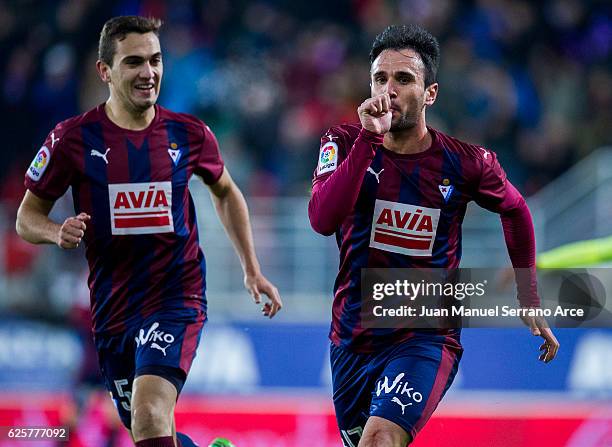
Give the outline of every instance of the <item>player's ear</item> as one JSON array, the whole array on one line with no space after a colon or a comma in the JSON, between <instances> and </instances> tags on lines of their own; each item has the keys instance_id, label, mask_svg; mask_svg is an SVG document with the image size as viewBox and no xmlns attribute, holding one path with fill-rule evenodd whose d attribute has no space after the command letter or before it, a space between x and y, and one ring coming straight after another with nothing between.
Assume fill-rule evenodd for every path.
<instances>
[{"instance_id":1,"label":"player's ear","mask_svg":"<svg viewBox=\"0 0 612 447\"><path fill-rule=\"evenodd\" d=\"M437 97L438 89L438 83L431 83L425 90L425 105L429 106L433 105Z\"/></svg>"},{"instance_id":2,"label":"player's ear","mask_svg":"<svg viewBox=\"0 0 612 447\"><path fill-rule=\"evenodd\" d=\"M110 67L104 62L100 60L97 60L96 65L96 69L102 81L106 83L110 83L111 82L110 71Z\"/></svg>"}]
</instances>

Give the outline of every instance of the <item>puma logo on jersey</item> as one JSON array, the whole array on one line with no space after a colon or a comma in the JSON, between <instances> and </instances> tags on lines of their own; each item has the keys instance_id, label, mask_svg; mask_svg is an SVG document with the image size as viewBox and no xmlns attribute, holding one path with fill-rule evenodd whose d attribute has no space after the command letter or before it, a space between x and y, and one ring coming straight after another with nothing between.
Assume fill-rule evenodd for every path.
<instances>
[{"instance_id":1,"label":"puma logo on jersey","mask_svg":"<svg viewBox=\"0 0 612 447\"><path fill-rule=\"evenodd\" d=\"M380 180L379 178L382 173L384 170L384 168L380 170L381 171L377 173L370 167L368 167L367 172L369 172L375 176L378 184L379 182L380 184Z\"/></svg>"},{"instance_id":2,"label":"puma logo on jersey","mask_svg":"<svg viewBox=\"0 0 612 447\"><path fill-rule=\"evenodd\" d=\"M377 199L375 203L370 242L370 247L392 252L414 256L431 256L440 214L440 209L436 209Z\"/></svg>"},{"instance_id":3,"label":"puma logo on jersey","mask_svg":"<svg viewBox=\"0 0 612 447\"><path fill-rule=\"evenodd\" d=\"M401 406L402 410L402 415L404 415L405 409L407 407L413 405L413 403L411 402L407 404L403 404L398 397L393 397L392 400L392 402L396 403Z\"/></svg>"},{"instance_id":4,"label":"puma logo on jersey","mask_svg":"<svg viewBox=\"0 0 612 447\"><path fill-rule=\"evenodd\" d=\"M483 149L483 158L486 160L490 154L490 151L485 150L487 149L481 148L482 151Z\"/></svg>"},{"instance_id":5,"label":"puma logo on jersey","mask_svg":"<svg viewBox=\"0 0 612 447\"><path fill-rule=\"evenodd\" d=\"M109 184L109 195L112 235L165 233L174 231L172 211L172 184L168 181L163 182Z\"/></svg>"},{"instance_id":6,"label":"puma logo on jersey","mask_svg":"<svg viewBox=\"0 0 612 447\"><path fill-rule=\"evenodd\" d=\"M108 161L107 156L110 150L108 147L104 154L94 149L95 150L91 150L90 155L94 157L99 157L103 159L108 166Z\"/></svg>"}]
</instances>

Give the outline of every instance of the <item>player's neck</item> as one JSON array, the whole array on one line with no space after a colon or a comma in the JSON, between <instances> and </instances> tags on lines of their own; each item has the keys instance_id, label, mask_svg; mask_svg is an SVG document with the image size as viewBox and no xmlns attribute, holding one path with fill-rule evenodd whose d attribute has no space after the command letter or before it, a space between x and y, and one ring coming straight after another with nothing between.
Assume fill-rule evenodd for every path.
<instances>
[{"instance_id":1,"label":"player's neck","mask_svg":"<svg viewBox=\"0 0 612 447\"><path fill-rule=\"evenodd\" d=\"M151 123L155 117L155 107L152 106L142 112L125 110L127 109L119 105L116 101L111 98L105 103L105 111L108 118L115 124L123 129L132 130L142 130L147 128Z\"/></svg>"},{"instance_id":2,"label":"player's neck","mask_svg":"<svg viewBox=\"0 0 612 447\"><path fill-rule=\"evenodd\" d=\"M422 152L428 149L432 143L432 138L427 128L424 119L415 126L409 129L385 133L383 143L385 148L397 153L404 154L413 154Z\"/></svg>"}]
</instances>

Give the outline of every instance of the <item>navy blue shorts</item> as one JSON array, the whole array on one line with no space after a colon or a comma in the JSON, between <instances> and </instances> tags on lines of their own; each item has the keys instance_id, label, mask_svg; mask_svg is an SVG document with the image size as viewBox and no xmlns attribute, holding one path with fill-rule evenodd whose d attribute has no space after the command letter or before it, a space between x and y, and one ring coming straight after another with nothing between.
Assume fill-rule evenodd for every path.
<instances>
[{"instance_id":1,"label":"navy blue shorts","mask_svg":"<svg viewBox=\"0 0 612 447\"><path fill-rule=\"evenodd\" d=\"M156 313L144 320L141 325L128 329L120 334L94 337L100 366L106 387L111 394L122 422L127 428L131 429L131 391L135 377L148 374L160 376L171 382L179 394L195 357L206 316L202 311L195 309L181 309Z\"/></svg>"},{"instance_id":2,"label":"navy blue shorts","mask_svg":"<svg viewBox=\"0 0 612 447\"><path fill-rule=\"evenodd\" d=\"M414 439L430 417L454 379L463 350L459 341L459 336L448 336L429 333L417 333L411 338L375 354L363 354L353 353L332 344L330 352L333 388L333 398L337 421L345 447L357 446L369 416L377 416L398 424Z\"/></svg>"}]
</instances>

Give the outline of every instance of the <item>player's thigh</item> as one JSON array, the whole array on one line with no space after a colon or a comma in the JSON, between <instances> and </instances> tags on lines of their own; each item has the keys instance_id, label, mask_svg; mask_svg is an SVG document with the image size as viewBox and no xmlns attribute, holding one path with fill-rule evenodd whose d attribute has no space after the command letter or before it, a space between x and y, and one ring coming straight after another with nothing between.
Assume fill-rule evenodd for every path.
<instances>
[{"instance_id":1,"label":"player's thigh","mask_svg":"<svg viewBox=\"0 0 612 447\"><path fill-rule=\"evenodd\" d=\"M372 402L369 415L387 420L402 428L413 440L429 419L454 379L462 353L462 349L458 342L441 337L434 337L406 343L396 349L389 359L377 380L372 393Z\"/></svg>"},{"instance_id":2,"label":"player's thigh","mask_svg":"<svg viewBox=\"0 0 612 447\"><path fill-rule=\"evenodd\" d=\"M383 418L375 416L371 416L366 423L362 437L357 447L404 447L411 442L411 436L400 426L395 423Z\"/></svg>"},{"instance_id":3,"label":"player's thigh","mask_svg":"<svg viewBox=\"0 0 612 447\"><path fill-rule=\"evenodd\" d=\"M368 367L370 356L355 354L330 344L330 357L332 374L333 400L337 422L344 447L356 447L362 435L368 417L371 398L371 390L376 378L369 375Z\"/></svg>"}]
</instances>

